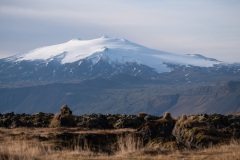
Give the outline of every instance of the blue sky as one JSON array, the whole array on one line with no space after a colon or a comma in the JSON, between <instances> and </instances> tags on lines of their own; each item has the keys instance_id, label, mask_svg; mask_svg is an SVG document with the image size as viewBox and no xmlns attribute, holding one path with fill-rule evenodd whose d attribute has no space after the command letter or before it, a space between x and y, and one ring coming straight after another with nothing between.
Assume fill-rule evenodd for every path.
<instances>
[{"instance_id":1,"label":"blue sky","mask_svg":"<svg viewBox=\"0 0 240 160\"><path fill-rule=\"evenodd\" d=\"M0 0L0 58L24 52L47 45L62 43L74 38L89 39L100 37L105 34L112 37L124 38L147 47L159 50L182 54L201 54L208 57L213 57L223 61L232 62L240 62L240 0L141 0L70 0L66 1L52 0Z\"/></svg>"}]
</instances>

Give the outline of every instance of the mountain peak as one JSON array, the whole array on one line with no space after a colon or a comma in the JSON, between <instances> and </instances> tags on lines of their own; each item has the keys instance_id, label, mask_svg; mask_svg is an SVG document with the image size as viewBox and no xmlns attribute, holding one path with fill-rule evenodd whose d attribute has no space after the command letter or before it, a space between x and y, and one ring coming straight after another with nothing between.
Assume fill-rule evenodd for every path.
<instances>
[{"instance_id":1,"label":"mountain peak","mask_svg":"<svg viewBox=\"0 0 240 160\"><path fill-rule=\"evenodd\" d=\"M40 60L49 62L56 59L62 63L60 64L70 63L78 61L85 59L89 59L94 60L93 65L100 60L104 60L110 63L115 63L119 64L132 63L144 65L148 66L154 69L159 73L164 72L168 72L171 70L165 64L169 64L188 65L206 67L210 67L221 62L199 55L186 55L170 53L155 50L136 44L124 39L112 38L105 35L100 38L89 40L81 40L78 38L73 39L65 43L49 46L38 48L27 53L16 56L15 61L29 61Z\"/></svg>"},{"instance_id":2,"label":"mountain peak","mask_svg":"<svg viewBox=\"0 0 240 160\"><path fill-rule=\"evenodd\" d=\"M104 34L101 38L105 39L110 38L109 36L105 35Z\"/></svg>"}]
</instances>

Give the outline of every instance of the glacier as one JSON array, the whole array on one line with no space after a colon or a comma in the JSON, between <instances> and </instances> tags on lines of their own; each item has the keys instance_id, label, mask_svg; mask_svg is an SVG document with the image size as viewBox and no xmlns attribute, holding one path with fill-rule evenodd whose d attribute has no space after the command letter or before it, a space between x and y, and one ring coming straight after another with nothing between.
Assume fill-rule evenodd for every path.
<instances>
[{"instance_id":1,"label":"glacier","mask_svg":"<svg viewBox=\"0 0 240 160\"><path fill-rule=\"evenodd\" d=\"M211 58L205 57L201 55L189 55L170 53L156 50L148 48L138 44L133 43L125 39L112 38L107 36L102 36L102 37L94 39L89 40L73 39L65 43L38 48L26 53L20 54L7 59L9 60L13 60L17 62L22 61L31 61L40 60L48 62L58 59L61 64L71 63L85 59L91 60L94 65L100 60L106 61L111 64L115 64L134 63L148 66L154 69L159 73L166 72L170 72L171 70L166 64L189 65L193 66L206 67L211 67L222 62Z\"/></svg>"}]
</instances>

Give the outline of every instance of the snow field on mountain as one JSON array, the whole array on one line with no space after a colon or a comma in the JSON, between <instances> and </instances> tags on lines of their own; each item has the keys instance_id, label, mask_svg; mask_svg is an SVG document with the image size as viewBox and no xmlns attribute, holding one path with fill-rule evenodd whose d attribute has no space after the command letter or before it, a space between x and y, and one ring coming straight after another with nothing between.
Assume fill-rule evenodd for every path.
<instances>
[{"instance_id":1,"label":"snow field on mountain","mask_svg":"<svg viewBox=\"0 0 240 160\"><path fill-rule=\"evenodd\" d=\"M105 36L91 40L84 40L74 39L69 41L65 43L49 46L38 48L27 53L22 54L15 56L15 61L19 61L28 60L26 61L42 60L49 61L57 59L63 64L70 63L85 59L91 59L94 65L100 60L104 60L109 62L110 64L117 63L123 64L127 62L131 63L135 63L145 65L155 69L158 73L171 71L166 65L166 63L185 65L190 65L204 67L210 67L221 62L210 59L200 55L186 55L169 53L155 50L136 44L124 39L112 38Z\"/></svg>"}]
</instances>

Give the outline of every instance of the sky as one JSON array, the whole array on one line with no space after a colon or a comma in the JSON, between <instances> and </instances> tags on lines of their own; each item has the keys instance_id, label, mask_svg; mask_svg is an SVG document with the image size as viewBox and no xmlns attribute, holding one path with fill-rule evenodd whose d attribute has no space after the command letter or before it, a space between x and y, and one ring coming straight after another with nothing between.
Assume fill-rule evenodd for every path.
<instances>
[{"instance_id":1,"label":"sky","mask_svg":"<svg viewBox=\"0 0 240 160\"><path fill-rule=\"evenodd\" d=\"M0 58L2 58L21 53L24 53L39 47L67 42L73 38L88 39L100 38L103 34L112 37L123 38L135 43L154 49L169 52L183 54L199 54L227 62L240 62L240 0L69 0L65 1L53 0L0 0Z\"/></svg>"}]
</instances>

